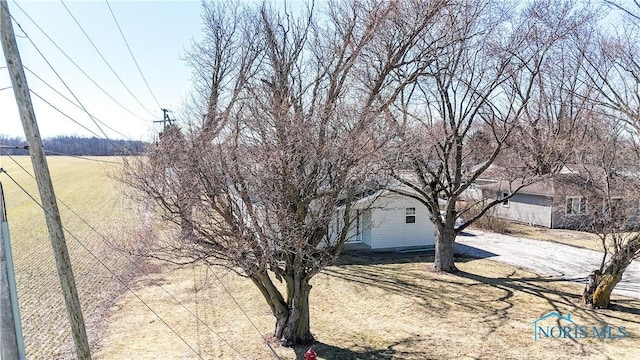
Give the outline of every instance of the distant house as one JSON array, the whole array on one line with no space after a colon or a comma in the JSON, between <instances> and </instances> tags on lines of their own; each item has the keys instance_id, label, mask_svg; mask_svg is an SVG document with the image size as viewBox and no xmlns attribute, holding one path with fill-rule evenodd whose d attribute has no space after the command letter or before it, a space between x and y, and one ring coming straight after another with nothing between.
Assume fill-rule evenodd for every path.
<instances>
[{"instance_id":1,"label":"distant house","mask_svg":"<svg viewBox=\"0 0 640 360\"><path fill-rule=\"evenodd\" d=\"M514 195L510 198L506 199L511 190L522 185L522 180L511 181L492 179L483 179L476 182L465 194L468 199L488 201L505 198L503 202L493 208L490 215L523 223L551 228L564 228L571 229L584 228L593 216L606 216L604 209L603 191L604 187L600 168L569 165L563 168L560 172L547 179L524 186ZM612 201L623 203L623 196L621 191L618 196L611 196Z\"/></svg>"},{"instance_id":2,"label":"distant house","mask_svg":"<svg viewBox=\"0 0 640 360\"><path fill-rule=\"evenodd\" d=\"M435 245L435 233L428 209L419 201L409 196L398 194L388 190L381 190L360 200L354 206L356 219L349 230L347 243L348 247L362 248L374 250L392 250L431 247Z\"/></svg>"}]
</instances>

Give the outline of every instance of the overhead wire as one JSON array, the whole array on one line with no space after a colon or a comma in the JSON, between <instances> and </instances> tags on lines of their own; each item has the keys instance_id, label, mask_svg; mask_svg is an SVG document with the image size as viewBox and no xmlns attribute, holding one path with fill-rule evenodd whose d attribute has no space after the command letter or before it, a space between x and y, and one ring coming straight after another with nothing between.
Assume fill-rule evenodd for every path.
<instances>
[{"instance_id":1,"label":"overhead wire","mask_svg":"<svg viewBox=\"0 0 640 360\"><path fill-rule=\"evenodd\" d=\"M200 358L203 359L195 349L153 309L136 293L128 286L124 280L120 279L121 278L103 262L86 246L67 228L63 225L63 229L86 251L120 283L126 288L149 310L168 328L186 345ZM32 195L20 184L4 169L0 169L0 172L5 174L21 190L39 207L46 213L48 212L33 195Z\"/></svg>"},{"instance_id":2,"label":"overhead wire","mask_svg":"<svg viewBox=\"0 0 640 360\"><path fill-rule=\"evenodd\" d=\"M99 135L76 120L69 115L52 104L30 88L30 92L39 99L48 105L53 109L90 133L96 137L100 139L100 135ZM88 158L77 155L67 154L45 149L45 152L51 154L72 157L93 161L107 163L119 164L118 162ZM115 146L117 145L110 139L105 139ZM111 130L118 133L116 130L106 126Z\"/></svg>"},{"instance_id":3,"label":"overhead wire","mask_svg":"<svg viewBox=\"0 0 640 360\"><path fill-rule=\"evenodd\" d=\"M76 158L84 160L103 163L116 164L121 164L120 162L105 160L76 155L68 154L45 149L44 148L45 153L60 156ZM0 140L0 149L23 150L28 151L30 147L26 146L19 146L1 145L1 137ZM2 154L11 157L11 154L6 154ZM19 164L12 159L17 165L21 167Z\"/></svg>"},{"instance_id":4,"label":"overhead wire","mask_svg":"<svg viewBox=\"0 0 640 360\"><path fill-rule=\"evenodd\" d=\"M12 20L25 35L27 39L32 45L38 53L43 59L65 87L71 94L77 102L87 114L102 133L105 137L105 138L109 139L109 137L106 133L98 123L98 122L82 104L78 98L75 94L69 87L52 65L33 41L24 30L19 22L15 18L11 13L10 16ZM32 21L34 21L30 17L18 4L14 2L23 13ZM40 31L41 31L53 42L49 36L34 22ZM67 58L75 64L69 57ZM62 51L59 47L57 48L61 51ZM53 44L57 46L57 44ZM67 54L63 52L66 55Z\"/></svg>"},{"instance_id":5,"label":"overhead wire","mask_svg":"<svg viewBox=\"0 0 640 360\"><path fill-rule=\"evenodd\" d=\"M101 137L101 135L99 135L81 123L71 117L42 97L37 93L34 91L30 89L29 91L38 98L42 101L61 114L66 117L73 122L87 131L93 135L97 137Z\"/></svg>"},{"instance_id":6,"label":"overhead wire","mask_svg":"<svg viewBox=\"0 0 640 360\"><path fill-rule=\"evenodd\" d=\"M154 279L142 268L141 268L137 262L125 258L130 264L136 268L136 270L152 281L152 283L160 289L181 307L187 311L191 315L200 323L201 323L210 331L221 339L223 343L227 345L244 359L247 359L240 351L233 346L223 337L195 314L178 299ZM113 248L115 248L107 237L101 233L83 217L74 210L62 200L56 196L56 200L58 201L68 210L90 229L103 240L105 244ZM32 178L36 179L31 173L9 154L4 154L10 157L8 158ZM117 281L123 282L111 271L109 272L119 280ZM133 293L131 289L125 285L129 291ZM76 239L80 244L83 248L85 246ZM139 298L135 293L133 294ZM149 306L146 303L145 306Z\"/></svg>"},{"instance_id":7,"label":"overhead wire","mask_svg":"<svg viewBox=\"0 0 640 360\"><path fill-rule=\"evenodd\" d=\"M262 334L254 322L249 316L244 309L229 290L224 284L218 276L217 273L210 269L210 264L206 263L207 267L207 270L210 270L214 276L218 281L225 291L247 319L255 330L257 331L262 339ZM277 360L282 360L279 356L275 351L269 342L263 340L264 342L269 349Z\"/></svg>"},{"instance_id":8,"label":"overhead wire","mask_svg":"<svg viewBox=\"0 0 640 360\"><path fill-rule=\"evenodd\" d=\"M162 108L154 93L148 83L135 57L118 21L110 5L108 0L105 0L114 21L131 56L146 86L154 100L159 108Z\"/></svg>"},{"instance_id":9,"label":"overhead wire","mask_svg":"<svg viewBox=\"0 0 640 360\"><path fill-rule=\"evenodd\" d=\"M121 163L120 162L91 158L84 156L67 154L45 149L45 153L59 156L70 157L84 160L103 163L114 164L120 165Z\"/></svg>"},{"instance_id":10,"label":"overhead wire","mask_svg":"<svg viewBox=\"0 0 640 360\"><path fill-rule=\"evenodd\" d=\"M38 29L71 63L101 91L115 103L130 114L144 121L148 121L133 112L117 100L102 87L75 62L65 51L61 49L59 45L42 29L16 1L13 2L21 11ZM60 80L71 93L71 91L49 62L22 27L12 14L11 17L12 19L23 33L28 41L30 42ZM72 93L73 97L81 104L74 94Z\"/></svg>"},{"instance_id":11,"label":"overhead wire","mask_svg":"<svg viewBox=\"0 0 640 360\"><path fill-rule=\"evenodd\" d=\"M111 65L102 53L95 44L94 42L65 3L63 0L60 0L61 3L66 10L80 29L87 39L97 53L114 75L127 91L146 112L152 117L154 117L154 115L138 98L124 82L120 76Z\"/></svg>"},{"instance_id":12,"label":"overhead wire","mask_svg":"<svg viewBox=\"0 0 640 360\"><path fill-rule=\"evenodd\" d=\"M50 84L40 76L33 71L27 66L23 64L23 66L27 71L59 96L61 97L75 107L83 111L84 111L83 107L79 105L75 102L63 94L53 86ZM125 135L106 125L104 125L112 131L125 138L127 138ZM104 122L94 115L93 115L99 122L104 124ZM147 126L149 129L153 129L148 123Z\"/></svg>"}]
</instances>

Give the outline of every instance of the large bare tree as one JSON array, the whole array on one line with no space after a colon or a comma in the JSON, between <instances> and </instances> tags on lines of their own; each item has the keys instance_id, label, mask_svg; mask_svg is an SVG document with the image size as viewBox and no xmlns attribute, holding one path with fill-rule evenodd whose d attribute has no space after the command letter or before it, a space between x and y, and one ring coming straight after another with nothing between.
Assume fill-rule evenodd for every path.
<instances>
[{"instance_id":1,"label":"large bare tree","mask_svg":"<svg viewBox=\"0 0 640 360\"><path fill-rule=\"evenodd\" d=\"M640 18L640 6L638 2L628 3L613 1L606 1L615 9L620 10L623 21L610 29L603 29L594 40L591 48L586 49L588 62L584 65L589 76L587 80L592 82L599 91L599 96L591 99L601 110L601 120L605 124L596 127L592 138L588 162L597 164L601 169L599 178L604 179L601 186L602 206L591 209L594 213L588 229L598 234L604 252L600 268L590 273L583 296L583 303L600 308L609 307L611 293L632 261L640 257L640 235L638 234L640 177L638 141L640 134Z\"/></svg>"},{"instance_id":2,"label":"large bare tree","mask_svg":"<svg viewBox=\"0 0 640 360\"><path fill-rule=\"evenodd\" d=\"M623 122L612 122L610 117L601 116L597 119L592 119L593 128L582 147L582 162L576 169L576 181L581 185L582 191L579 195L583 198L586 209L576 225L580 229L597 234L603 252L600 267L592 272L588 277L582 300L584 304L597 308L609 307L611 292L620 281L625 270L632 261L640 256L640 238L637 232L640 227L640 211L638 194L640 190L640 177L637 164L640 159L637 146L629 135Z\"/></svg>"},{"instance_id":3,"label":"large bare tree","mask_svg":"<svg viewBox=\"0 0 640 360\"><path fill-rule=\"evenodd\" d=\"M370 159L386 143L385 134L378 121L386 106L407 80L400 79L402 64L417 42L438 20L445 1L416 1L398 2L353 0L331 4L321 13L311 6L292 13L291 7L274 8L226 2L205 3L205 39L195 47L190 59L195 69L196 90L187 115L191 120L188 127L167 129L144 158L126 167L125 180L153 203L151 207L176 228L176 240L155 249L154 257L164 252L172 261L203 261L228 267L248 277L260 291L275 317L275 336L286 346L311 342L309 310L310 279L339 255L349 237L356 214L351 207L366 190L363 186L376 170ZM394 42L385 53L378 52L389 40Z\"/></svg>"},{"instance_id":4,"label":"large bare tree","mask_svg":"<svg viewBox=\"0 0 640 360\"><path fill-rule=\"evenodd\" d=\"M454 263L454 245L456 236L495 205L516 194L518 190L558 169L565 157L548 155L557 154L562 150L538 152L538 156L525 158L523 147L535 147L543 142L547 148L555 145L548 140L557 139L559 145L571 133L570 128L584 115L574 101L576 88L585 89L574 83L577 59L556 57L569 47L582 27L591 19L590 14L574 2L534 1L526 6L519 15L504 3L492 1L460 2L443 16L448 32L438 40L446 48L424 67L412 65L405 69L414 82L404 87L387 113L398 140L391 152L389 168L396 180L412 190L404 193L417 199L430 210L436 231L435 258L434 266L437 271L453 272L457 270ZM504 181L509 196L490 201L459 203L462 194L494 164L501 164L500 180ZM460 216L465 217L466 224L458 227L455 220ZM562 133L549 129L550 124L562 129ZM404 166L396 166L399 159Z\"/></svg>"}]
</instances>

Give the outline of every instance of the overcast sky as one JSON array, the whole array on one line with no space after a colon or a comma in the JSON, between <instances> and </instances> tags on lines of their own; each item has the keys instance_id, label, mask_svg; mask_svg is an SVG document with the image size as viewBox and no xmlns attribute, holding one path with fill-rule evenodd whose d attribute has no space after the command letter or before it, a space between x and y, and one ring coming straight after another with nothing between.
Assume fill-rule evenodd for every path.
<instances>
[{"instance_id":1,"label":"overcast sky","mask_svg":"<svg viewBox=\"0 0 640 360\"><path fill-rule=\"evenodd\" d=\"M191 71L182 59L192 40L201 38L200 1L134 1L110 0L109 4L152 91L148 90L130 54L105 1L79 1L75 0L57 1L10 1L9 8L14 19L14 29L24 65L44 81L27 71L27 78L31 90L90 130L85 129L57 111L33 94L32 97L41 134L45 138L58 135L104 136L87 114L50 89L47 83L75 103L74 94L92 115L118 132L102 127L110 138L123 138L135 140L149 140L160 127L152 121L162 119L161 107L177 110L190 87ZM11 86L3 56L0 66L0 99L0 134L23 137L23 132L12 90L3 88ZM123 85L105 63L66 9L65 4L127 87ZM83 71L110 95L111 99L81 72ZM76 63L77 67L59 51L53 41ZM73 94L66 87L54 72L59 74ZM42 53L53 68L49 67L38 51ZM35 45L25 37L25 32ZM152 92L159 102L153 100Z\"/></svg>"}]
</instances>

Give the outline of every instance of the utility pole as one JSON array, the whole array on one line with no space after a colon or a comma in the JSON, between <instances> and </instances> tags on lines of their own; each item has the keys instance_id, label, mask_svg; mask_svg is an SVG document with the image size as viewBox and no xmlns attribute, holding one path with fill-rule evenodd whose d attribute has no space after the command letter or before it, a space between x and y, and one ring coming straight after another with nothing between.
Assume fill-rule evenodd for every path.
<instances>
[{"instance_id":1,"label":"utility pole","mask_svg":"<svg viewBox=\"0 0 640 360\"><path fill-rule=\"evenodd\" d=\"M165 131L168 127L168 126L172 125L173 119L170 119L169 114L170 110L165 108L160 109L163 111L163 120L154 121L154 123L163 123L163 128Z\"/></svg>"},{"instance_id":2,"label":"utility pole","mask_svg":"<svg viewBox=\"0 0 640 360\"><path fill-rule=\"evenodd\" d=\"M0 360L23 360L26 358L19 312L17 292L11 247L2 185L0 182L0 221L1 225L0 238ZM4 171L0 168L0 172Z\"/></svg>"},{"instance_id":3,"label":"utility pole","mask_svg":"<svg viewBox=\"0 0 640 360\"><path fill-rule=\"evenodd\" d=\"M34 172L39 191L55 259L57 270L59 276L74 340L77 358L83 360L91 358L84 321L78 296L70 259L54 191L43 147L32 104L28 86L17 45L7 2L6 0L0 0L0 18L1 40L4 53L21 119L29 147L29 151Z\"/></svg>"}]
</instances>

